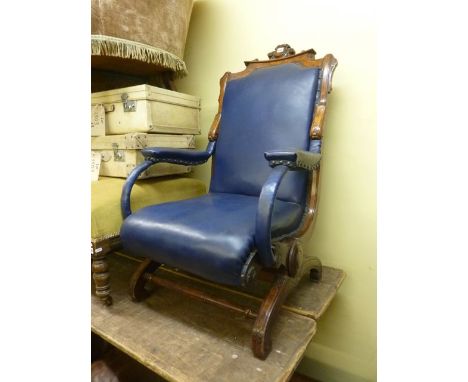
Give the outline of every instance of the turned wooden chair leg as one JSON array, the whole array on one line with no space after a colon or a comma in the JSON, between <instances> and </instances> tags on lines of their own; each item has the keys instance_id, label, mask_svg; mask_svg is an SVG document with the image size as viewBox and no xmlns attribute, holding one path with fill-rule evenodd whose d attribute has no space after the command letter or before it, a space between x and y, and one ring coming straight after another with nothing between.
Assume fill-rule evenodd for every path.
<instances>
[{"instance_id":1,"label":"turned wooden chair leg","mask_svg":"<svg viewBox=\"0 0 468 382\"><path fill-rule=\"evenodd\" d=\"M132 300L136 302L141 301L148 296L148 291L144 288L146 281L145 273L153 273L161 264L157 263L150 259L145 259L138 267L131 277L130 281L129 290L129 294Z\"/></svg>"},{"instance_id":2,"label":"turned wooden chair leg","mask_svg":"<svg viewBox=\"0 0 468 382\"><path fill-rule=\"evenodd\" d=\"M93 277L95 284L95 291L96 295L104 304L108 306L112 305L112 298L110 294L111 290L110 285L110 275L108 271L109 270L109 266L106 260L106 253L100 252L100 253L92 255L92 269Z\"/></svg>"},{"instance_id":3,"label":"turned wooden chair leg","mask_svg":"<svg viewBox=\"0 0 468 382\"><path fill-rule=\"evenodd\" d=\"M259 311L253 328L252 339L252 349L255 357L262 359L266 358L270 352L272 347L271 332L274 322L289 291L287 287L289 277L284 270L283 270L278 273L268 294L263 301Z\"/></svg>"}]
</instances>

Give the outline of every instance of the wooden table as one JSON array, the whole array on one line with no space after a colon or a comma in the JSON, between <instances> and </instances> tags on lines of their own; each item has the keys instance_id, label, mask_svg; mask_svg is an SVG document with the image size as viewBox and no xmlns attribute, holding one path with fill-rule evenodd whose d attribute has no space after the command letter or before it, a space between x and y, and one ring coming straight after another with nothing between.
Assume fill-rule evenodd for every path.
<instances>
[{"instance_id":1,"label":"wooden table","mask_svg":"<svg viewBox=\"0 0 468 382\"><path fill-rule=\"evenodd\" d=\"M136 259L114 254L109 257L112 279L112 292L115 304L106 307L92 294L92 331L148 368L169 381L180 382L211 382L262 381L266 382L287 381L296 368L316 330L316 320L323 314L335 295L345 276L343 271L324 266L322 281L314 284L304 277L285 303L273 330L273 350L264 362L253 357L250 345L253 321L214 306L196 301L165 288L157 288L145 302L133 303L127 295L128 280L138 264ZM193 286L247 306L258 307L261 288L252 294L222 287L168 270L160 270L157 275L170 279L177 279L180 283Z\"/></svg>"}]
</instances>

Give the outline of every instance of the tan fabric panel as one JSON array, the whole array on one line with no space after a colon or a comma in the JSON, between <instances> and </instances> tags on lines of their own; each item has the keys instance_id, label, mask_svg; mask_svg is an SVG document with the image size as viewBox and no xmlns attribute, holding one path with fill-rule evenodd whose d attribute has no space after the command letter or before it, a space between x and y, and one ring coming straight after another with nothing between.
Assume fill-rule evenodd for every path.
<instances>
[{"instance_id":1,"label":"tan fabric panel","mask_svg":"<svg viewBox=\"0 0 468 382\"><path fill-rule=\"evenodd\" d=\"M186 75L186 69L183 57L193 3L193 0L108 0L104 1L92 0L91 9L92 55L131 59L156 65L159 71L162 68L173 70L178 76ZM108 69L112 69L112 60L110 60Z\"/></svg>"}]
</instances>

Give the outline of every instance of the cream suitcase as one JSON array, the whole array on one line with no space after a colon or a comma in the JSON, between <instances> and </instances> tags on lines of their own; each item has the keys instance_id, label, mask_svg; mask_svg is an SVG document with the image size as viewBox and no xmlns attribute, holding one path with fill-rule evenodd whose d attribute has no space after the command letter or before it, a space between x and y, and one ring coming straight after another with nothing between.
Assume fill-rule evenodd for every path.
<instances>
[{"instance_id":1,"label":"cream suitcase","mask_svg":"<svg viewBox=\"0 0 468 382\"><path fill-rule=\"evenodd\" d=\"M141 153L141 149L147 147L193 148L195 147L194 135L167 135L161 134L129 133L131 134L91 137L91 145L92 151L97 152L101 155L101 159L99 175L104 176L126 178L136 165L140 164L145 159ZM188 166L164 163L160 163L152 166L141 175L140 178L145 178L176 174L188 173L192 169Z\"/></svg>"},{"instance_id":2,"label":"cream suitcase","mask_svg":"<svg viewBox=\"0 0 468 382\"><path fill-rule=\"evenodd\" d=\"M105 109L105 135L122 134L136 132L153 133L188 134L200 134L199 123L200 98L185 94L148 85L138 85L129 87L92 93L92 106L103 104Z\"/></svg>"}]
</instances>

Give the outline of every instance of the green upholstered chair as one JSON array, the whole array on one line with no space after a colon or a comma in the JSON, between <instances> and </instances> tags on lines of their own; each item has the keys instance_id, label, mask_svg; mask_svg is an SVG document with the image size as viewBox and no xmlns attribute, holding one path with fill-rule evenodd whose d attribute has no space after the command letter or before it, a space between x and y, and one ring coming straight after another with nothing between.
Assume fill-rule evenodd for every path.
<instances>
[{"instance_id":1,"label":"green upholstered chair","mask_svg":"<svg viewBox=\"0 0 468 382\"><path fill-rule=\"evenodd\" d=\"M106 255L120 248L120 242L119 233L122 222L120 207L121 194L125 179L105 177L100 177L98 181L91 183L91 231L92 269L96 290L96 295L107 305L113 304L110 292L110 287L108 267L106 260ZM136 210L150 205L198 197L206 193L206 188L203 182L187 177L171 176L140 180L135 183L131 197L132 207Z\"/></svg>"}]
</instances>

